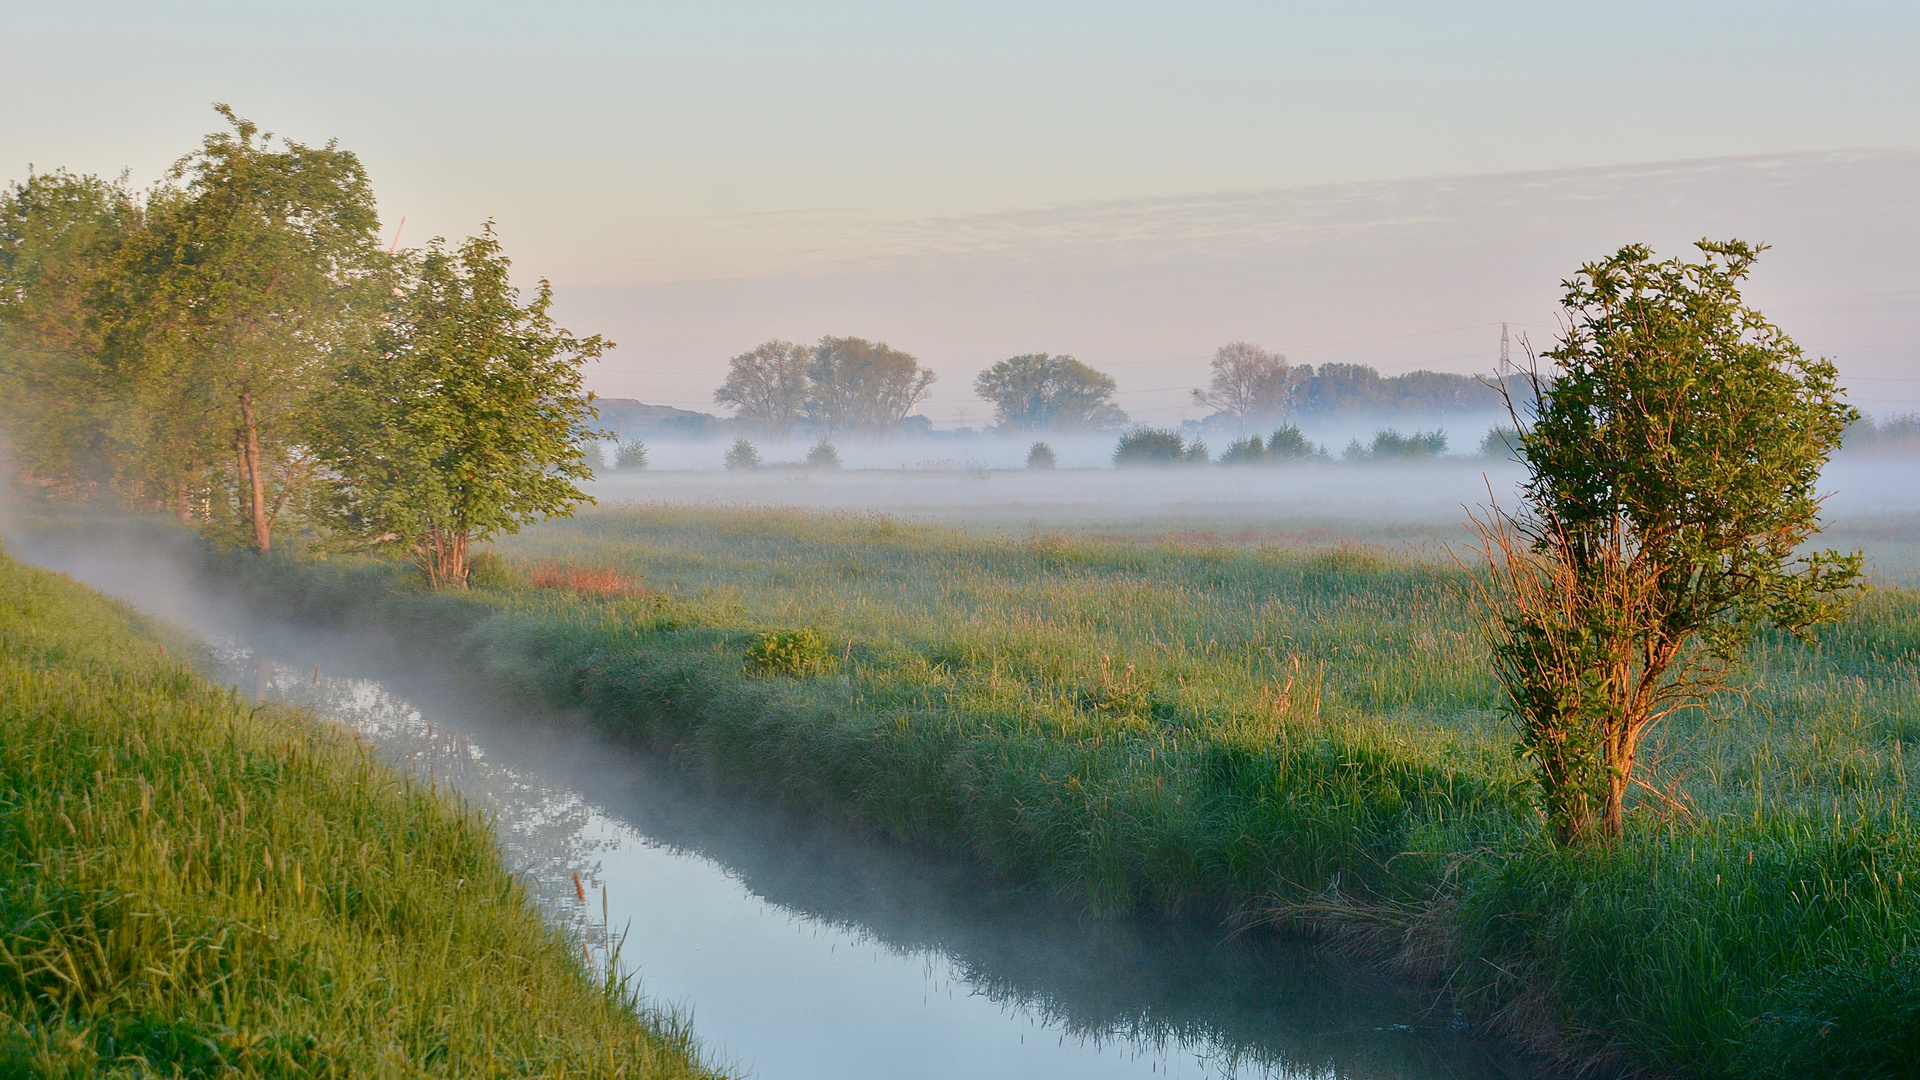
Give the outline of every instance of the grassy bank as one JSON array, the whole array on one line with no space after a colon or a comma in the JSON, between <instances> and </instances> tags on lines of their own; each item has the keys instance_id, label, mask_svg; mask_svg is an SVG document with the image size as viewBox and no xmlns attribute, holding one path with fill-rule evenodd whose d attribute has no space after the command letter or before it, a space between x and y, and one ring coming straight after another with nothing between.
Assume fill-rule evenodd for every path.
<instances>
[{"instance_id":1,"label":"grassy bank","mask_svg":"<svg viewBox=\"0 0 1920 1080\"><path fill-rule=\"evenodd\" d=\"M191 649L67 578L28 568L0 554L0 1076L422 1076L542 1075L704 1077L686 1033L664 1018L637 1014L627 993L596 981L563 938L548 929L499 862L486 826L442 797L401 781L340 730L274 708L258 708L203 680L184 659Z\"/></svg>"},{"instance_id":2,"label":"grassy bank","mask_svg":"<svg viewBox=\"0 0 1920 1080\"><path fill-rule=\"evenodd\" d=\"M1755 649L1753 691L1676 722L1662 734L1661 794L1646 793L1627 840L1615 850L1562 853L1546 849L1447 563L1384 554L1356 545L1311 550L1052 535L1012 540L856 517L647 508L605 511L535 529L501 548L512 567L469 595L422 594L393 569L354 563L219 564L220 577L290 617L373 621L511 691L589 710L608 726L730 779L915 840L970 851L1017 878L1071 891L1106 911L1146 906L1371 926L1378 943L1443 979L1468 1006L1589 1056L1611 1052L1647 1069L1713 1077L1913 1075L1920 1039L1920 843L1909 746L1920 729L1920 597L1884 589L1812 647L1770 639Z\"/></svg>"}]
</instances>

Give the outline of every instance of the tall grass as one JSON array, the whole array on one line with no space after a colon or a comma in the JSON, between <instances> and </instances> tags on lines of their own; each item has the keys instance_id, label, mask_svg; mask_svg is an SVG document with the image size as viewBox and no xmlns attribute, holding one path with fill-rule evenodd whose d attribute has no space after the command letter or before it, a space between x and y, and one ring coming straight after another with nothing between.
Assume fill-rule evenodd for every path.
<instances>
[{"instance_id":1,"label":"tall grass","mask_svg":"<svg viewBox=\"0 0 1920 1080\"><path fill-rule=\"evenodd\" d=\"M1154 909L1366 925L1480 1011L1560 1048L1698 1076L1914 1075L1920 909L1909 882L1920 869L1909 758L1920 712L1920 596L1885 588L1811 646L1770 638L1754 647L1750 690L1673 721L1656 739L1654 778L1618 848L1560 853L1548 847L1450 566L1354 544L1308 549L1056 535L985 537L869 517L648 507L601 511L531 530L499 548L508 564L606 571L648 583L644 599L535 588L509 573L469 596L425 595L374 565L221 565L261 601L314 618L373 618L413 642L430 642L507 690L590 710L609 726L701 768L910 840L972 852L1016 878L1069 892L1102 910ZM814 633L828 659L806 677L771 676L746 658L770 634Z\"/></svg>"},{"instance_id":2,"label":"tall grass","mask_svg":"<svg viewBox=\"0 0 1920 1080\"><path fill-rule=\"evenodd\" d=\"M594 977L566 939L547 928L498 858L486 825L442 796L397 778L343 731L276 708L257 707L201 679L186 661L190 649L66 578L24 567L0 554L0 1074L53 1076L538 1075L705 1077L687 1031L668 1018L639 1012L627 988Z\"/></svg>"}]
</instances>

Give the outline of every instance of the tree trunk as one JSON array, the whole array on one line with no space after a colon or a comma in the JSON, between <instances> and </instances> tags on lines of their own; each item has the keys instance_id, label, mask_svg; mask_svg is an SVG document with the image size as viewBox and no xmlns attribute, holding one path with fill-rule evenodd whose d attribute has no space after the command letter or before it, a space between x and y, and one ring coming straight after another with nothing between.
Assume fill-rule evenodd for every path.
<instances>
[{"instance_id":1,"label":"tree trunk","mask_svg":"<svg viewBox=\"0 0 1920 1080\"><path fill-rule=\"evenodd\" d=\"M188 496L188 475L176 475L173 481L173 499L175 516L183 525L191 523L191 514Z\"/></svg>"},{"instance_id":2,"label":"tree trunk","mask_svg":"<svg viewBox=\"0 0 1920 1080\"><path fill-rule=\"evenodd\" d=\"M431 587L436 590L448 588L463 589L468 588L469 566L469 537L463 533L457 533L433 526L418 543L419 563L428 574Z\"/></svg>"},{"instance_id":3,"label":"tree trunk","mask_svg":"<svg viewBox=\"0 0 1920 1080\"><path fill-rule=\"evenodd\" d=\"M253 408L250 391L243 391L240 398L245 440L242 456L247 470L251 493L251 516L255 555L263 557L269 553L271 528L267 513L264 474L260 457L260 444L257 420Z\"/></svg>"}]
</instances>

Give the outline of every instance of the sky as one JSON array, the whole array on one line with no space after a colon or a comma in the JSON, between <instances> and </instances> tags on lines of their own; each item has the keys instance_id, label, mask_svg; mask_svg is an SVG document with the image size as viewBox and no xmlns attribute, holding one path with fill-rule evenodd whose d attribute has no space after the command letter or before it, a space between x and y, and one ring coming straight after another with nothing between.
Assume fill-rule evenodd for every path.
<instances>
[{"instance_id":1,"label":"sky","mask_svg":"<svg viewBox=\"0 0 1920 1080\"><path fill-rule=\"evenodd\" d=\"M1067 352L1116 375L1129 413L1156 424L1194 415L1187 398L1216 345L1252 339L1302 362L1365 361L1386 370L1487 370L1503 321L1538 345L1552 337L1559 280L1628 241L1678 255L1703 234L1770 241L1749 295L1808 348L1835 356L1857 402L1881 414L1920 408L1920 63L1920 4L1427 4L401 3L4 4L0 50L0 180L58 166L151 182L219 122L209 106L221 100L271 130L308 143L335 138L363 158L401 243L467 235L494 219L523 279L551 278L563 322L621 344L588 378L600 393L706 409L729 357L771 337L868 336L910 351L941 373L926 413L945 426L988 418L968 389L974 372L1016 352Z\"/></svg>"}]
</instances>

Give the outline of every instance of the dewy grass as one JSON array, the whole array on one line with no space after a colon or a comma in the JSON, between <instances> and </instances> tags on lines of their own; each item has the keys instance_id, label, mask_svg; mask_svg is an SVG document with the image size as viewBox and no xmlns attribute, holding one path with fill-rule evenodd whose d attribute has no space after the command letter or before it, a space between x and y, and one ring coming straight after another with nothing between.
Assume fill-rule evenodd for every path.
<instances>
[{"instance_id":1,"label":"dewy grass","mask_svg":"<svg viewBox=\"0 0 1920 1080\"><path fill-rule=\"evenodd\" d=\"M670 1019L638 1011L629 991L594 977L502 868L485 825L459 807L380 766L346 732L276 708L256 707L202 680L183 659L184 648L67 578L23 567L0 554L0 1074L54 1076L705 1076L687 1032Z\"/></svg>"},{"instance_id":2,"label":"dewy grass","mask_svg":"<svg viewBox=\"0 0 1920 1080\"><path fill-rule=\"evenodd\" d=\"M972 852L1012 876L1076 894L1093 907L1371 921L1376 937L1426 959L1470 1007L1585 1053L1618 1053L1640 1067L1707 1076L1911 1076L1920 1021L1920 846L1910 774L1920 706L1920 596L1886 588L1810 646L1772 638L1755 647L1750 690L1678 719L1656 737L1657 768L1617 849L1558 853L1547 846L1450 566L1348 544L1311 550L1045 535L1017 539L974 535L868 517L644 507L597 511L532 529L499 548L509 562L611 569L649 582L648 599L605 599L513 586L455 597L410 591L390 569L358 564L218 564L261 602L307 617L374 619L413 641L433 641L504 689L590 710L608 726L731 780L869 823L892 836ZM746 671L741 658L764 634L811 626L832 659L816 677L771 679Z\"/></svg>"}]
</instances>

